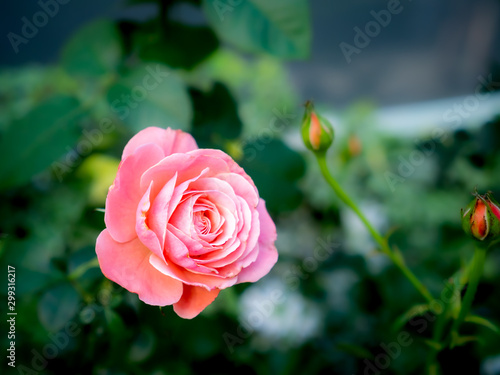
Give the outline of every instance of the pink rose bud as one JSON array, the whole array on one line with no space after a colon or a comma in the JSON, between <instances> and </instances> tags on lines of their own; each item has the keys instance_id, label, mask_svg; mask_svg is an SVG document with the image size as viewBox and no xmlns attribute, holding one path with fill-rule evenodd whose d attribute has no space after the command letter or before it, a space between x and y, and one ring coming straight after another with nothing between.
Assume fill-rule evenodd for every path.
<instances>
[{"instance_id":1,"label":"pink rose bud","mask_svg":"<svg viewBox=\"0 0 500 375\"><path fill-rule=\"evenodd\" d=\"M302 123L302 136L305 144L308 149L314 152L326 152L333 142L334 136L333 128L329 121L315 112L313 104L311 101L307 101L305 105L306 109Z\"/></svg>"},{"instance_id":2,"label":"pink rose bud","mask_svg":"<svg viewBox=\"0 0 500 375\"><path fill-rule=\"evenodd\" d=\"M462 224L465 232L477 240L492 243L500 240L500 209L498 204L492 197L491 193L488 193L482 196L474 192L475 198L469 205L466 210L462 210Z\"/></svg>"},{"instance_id":3,"label":"pink rose bud","mask_svg":"<svg viewBox=\"0 0 500 375\"><path fill-rule=\"evenodd\" d=\"M359 137L353 134L349 136L348 142L348 146L349 156L354 157L358 156L362 151L362 145L361 141Z\"/></svg>"},{"instance_id":4,"label":"pink rose bud","mask_svg":"<svg viewBox=\"0 0 500 375\"><path fill-rule=\"evenodd\" d=\"M257 281L268 273L277 261L278 254L274 244L276 239L276 228L251 178L224 152L212 149L200 149L191 135L178 130L149 127L136 134L125 146L117 175L107 195L104 219L106 226L97 239L96 252L102 272L108 278L137 295L145 303L159 306L172 305L175 312L182 318L191 319L212 303L221 290L239 283Z\"/></svg>"}]
</instances>

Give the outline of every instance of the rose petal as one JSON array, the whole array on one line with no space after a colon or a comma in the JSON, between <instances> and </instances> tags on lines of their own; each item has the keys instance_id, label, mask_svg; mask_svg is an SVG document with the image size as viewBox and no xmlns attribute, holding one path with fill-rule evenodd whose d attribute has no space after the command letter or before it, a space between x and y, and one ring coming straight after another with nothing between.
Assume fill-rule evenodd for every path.
<instances>
[{"instance_id":1,"label":"rose petal","mask_svg":"<svg viewBox=\"0 0 500 375\"><path fill-rule=\"evenodd\" d=\"M104 220L111 236L118 242L126 242L131 240L136 237L135 229L137 206L149 185L142 189L140 183L141 175L149 168L158 162L162 159L163 152L157 145L149 144L138 148L134 154L122 161L113 184L109 189L106 201L105 216Z\"/></svg>"},{"instance_id":2,"label":"rose petal","mask_svg":"<svg viewBox=\"0 0 500 375\"><path fill-rule=\"evenodd\" d=\"M163 152L163 156L165 157L175 153L182 153L198 149L196 142L191 135L180 130L174 130L170 128L165 129L157 127L149 127L142 130L133 137L127 144L124 149L122 156L122 160L134 153L140 146L151 143L158 145Z\"/></svg>"},{"instance_id":3,"label":"rose petal","mask_svg":"<svg viewBox=\"0 0 500 375\"><path fill-rule=\"evenodd\" d=\"M261 199L257 209L259 213L260 225L260 235L258 245L258 256L256 260L247 267L241 270L241 271L238 275L238 283L247 282L255 282L267 274L278 260L278 253L274 243L277 237L276 228L266 209L264 200Z\"/></svg>"},{"instance_id":4,"label":"rose petal","mask_svg":"<svg viewBox=\"0 0 500 375\"><path fill-rule=\"evenodd\" d=\"M141 185L145 190L153 179L155 182L155 186L160 187L153 189L152 196L156 197L161 187L169 180L177 173L179 182L183 182L192 179L199 178L201 174L210 176L219 173L224 173L228 172L228 166L223 160L213 157L206 157L198 155L198 149L184 154L174 154L164 158L152 168L145 172L141 178Z\"/></svg>"},{"instance_id":5,"label":"rose petal","mask_svg":"<svg viewBox=\"0 0 500 375\"><path fill-rule=\"evenodd\" d=\"M172 195L171 201L169 206L167 215L169 219L183 198L184 194L189 187L192 181L195 181L205 175L209 171L208 168L205 168L197 175L179 184L176 187Z\"/></svg>"},{"instance_id":6,"label":"rose petal","mask_svg":"<svg viewBox=\"0 0 500 375\"><path fill-rule=\"evenodd\" d=\"M229 172L234 173L241 176L251 185L253 189L258 195L258 191L253 181L243 169L227 154L220 150L210 149L199 149L192 153L198 156L204 156L216 158L224 161L229 169Z\"/></svg>"},{"instance_id":7,"label":"rose petal","mask_svg":"<svg viewBox=\"0 0 500 375\"><path fill-rule=\"evenodd\" d=\"M170 259L174 263L179 266L195 273L212 274L217 274L218 272L213 268L198 264L196 262L189 254L189 250L186 246L171 230L172 226L169 224L167 229L165 242L164 249L164 255L168 264Z\"/></svg>"},{"instance_id":8,"label":"rose petal","mask_svg":"<svg viewBox=\"0 0 500 375\"><path fill-rule=\"evenodd\" d=\"M232 188L236 195L240 196L247 201L250 207L254 208L258 205L259 201L259 196L254 184L249 182L244 176L238 174L232 173L227 173L223 174L218 174L217 178L228 183Z\"/></svg>"},{"instance_id":9,"label":"rose petal","mask_svg":"<svg viewBox=\"0 0 500 375\"><path fill-rule=\"evenodd\" d=\"M244 222L244 226L236 236L238 241L225 246L223 251L212 253L202 257L203 263L210 267L225 267L219 271L223 274L228 274L233 275L237 273L244 267L256 260L258 252L254 252L260 232L259 215L255 209L252 213L245 202L243 200L240 210L240 222Z\"/></svg>"},{"instance_id":10,"label":"rose petal","mask_svg":"<svg viewBox=\"0 0 500 375\"><path fill-rule=\"evenodd\" d=\"M144 195L139 204L137 208L136 219L136 231L137 235L140 240L145 246L156 254L161 257L163 254L163 242L160 241L157 235L154 231L149 228L148 224L149 210L151 205L150 202L150 193L153 182L151 184L147 191Z\"/></svg>"},{"instance_id":11,"label":"rose petal","mask_svg":"<svg viewBox=\"0 0 500 375\"><path fill-rule=\"evenodd\" d=\"M204 288L193 286L188 285L184 285L184 290L183 294L181 298L178 302L173 305L174 311L181 317L185 319L191 319L195 317L209 305L213 302L218 295L220 291L219 289L215 289L208 291Z\"/></svg>"},{"instance_id":12,"label":"rose petal","mask_svg":"<svg viewBox=\"0 0 500 375\"><path fill-rule=\"evenodd\" d=\"M488 201L488 204L494 215L500 220L500 208L493 203L494 202Z\"/></svg>"},{"instance_id":13,"label":"rose petal","mask_svg":"<svg viewBox=\"0 0 500 375\"><path fill-rule=\"evenodd\" d=\"M189 235L193 224L193 207L200 194L192 195L184 196L181 203L177 206L170 217L169 224L174 226L178 229Z\"/></svg>"},{"instance_id":14,"label":"rose petal","mask_svg":"<svg viewBox=\"0 0 500 375\"><path fill-rule=\"evenodd\" d=\"M103 273L107 278L117 283L131 292L137 293L140 299L146 303L159 306L170 305L180 300L183 291L183 287L181 282L160 272L148 262L152 253L137 239L124 243L116 242L111 236L107 229L102 231L97 240L96 247L96 251L100 266Z\"/></svg>"},{"instance_id":15,"label":"rose petal","mask_svg":"<svg viewBox=\"0 0 500 375\"><path fill-rule=\"evenodd\" d=\"M172 198L177 180L177 173L163 187L155 199L151 207L148 217L148 221L151 228L156 234L161 244L162 250L165 239L166 231L168 220L168 212L171 204L176 202L172 202Z\"/></svg>"},{"instance_id":16,"label":"rose petal","mask_svg":"<svg viewBox=\"0 0 500 375\"><path fill-rule=\"evenodd\" d=\"M260 226L260 230L259 243L274 243L277 238L277 234L276 227L266 208L265 200L261 199L258 206L257 205L257 210L259 214Z\"/></svg>"},{"instance_id":17,"label":"rose petal","mask_svg":"<svg viewBox=\"0 0 500 375\"><path fill-rule=\"evenodd\" d=\"M196 257L198 263L198 256L206 253L213 250L213 248L209 246L209 244L205 244L201 241L192 238L177 228L169 224L168 230L173 234L181 241L183 242L187 249L189 249L189 253L191 257ZM198 264L203 264L202 262ZM203 246L207 245L207 247Z\"/></svg>"},{"instance_id":18,"label":"rose petal","mask_svg":"<svg viewBox=\"0 0 500 375\"><path fill-rule=\"evenodd\" d=\"M237 280L236 277L229 278L220 276L215 274L207 275L209 274L197 274L189 271L172 263L167 263L162 259L153 254L150 255L149 261L157 270L166 275L181 281L185 284L202 287L211 290L215 288L224 289L235 284Z\"/></svg>"},{"instance_id":19,"label":"rose petal","mask_svg":"<svg viewBox=\"0 0 500 375\"><path fill-rule=\"evenodd\" d=\"M486 218L487 210L486 205L483 201L478 199L476 202L476 204L473 215L471 217L471 230L474 236L478 239L483 240L488 234L489 227L488 222Z\"/></svg>"},{"instance_id":20,"label":"rose petal","mask_svg":"<svg viewBox=\"0 0 500 375\"><path fill-rule=\"evenodd\" d=\"M264 247L259 244L258 247L259 252L256 260L247 267L241 270L238 275L238 283L249 282L255 282L267 275L277 261L278 257L277 251L274 245L268 245L268 247Z\"/></svg>"}]
</instances>

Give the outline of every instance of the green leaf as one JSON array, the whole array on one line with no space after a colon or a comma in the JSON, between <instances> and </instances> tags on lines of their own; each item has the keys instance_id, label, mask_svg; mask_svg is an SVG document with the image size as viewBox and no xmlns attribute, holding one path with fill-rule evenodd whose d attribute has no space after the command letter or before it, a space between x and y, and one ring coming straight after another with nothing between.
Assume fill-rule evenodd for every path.
<instances>
[{"instance_id":1,"label":"green leaf","mask_svg":"<svg viewBox=\"0 0 500 375\"><path fill-rule=\"evenodd\" d=\"M38 313L40 321L47 330L53 332L57 331L64 327L75 315L79 309L80 297L73 287L66 283L67 284L62 284L50 289L43 294L38 303Z\"/></svg>"},{"instance_id":2,"label":"green leaf","mask_svg":"<svg viewBox=\"0 0 500 375\"><path fill-rule=\"evenodd\" d=\"M453 342L453 346L461 346L471 342L477 341L481 343L482 342L480 338L475 336L458 336L454 338Z\"/></svg>"},{"instance_id":3,"label":"green leaf","mask_svg":"<svg viewBox=\"0 0 500 375\"><path fill-rule=\"evenodd\" d=\"M244 157L240 164L253 179L259 191L260 195L266 202L267 208L274 213L293 210L300 205L303 195L297 184L298 179L302 177L305 172L305 162L301 155L292 150L279 139L259 138L244 145Z\"/></svg>"},{"instance_id":4,"label":"green leaf","mask_svg":"<svg viewBox=\"0 0 500 375\"><path fill-rule=\"evenodd\" d=\"M192 115L191 102L185 85L175 72L171 71L167 66L160 64L149 64L139 66L118 80L118 82L109 89L107 98L112 110L123 123L134 133L149 126L170 127L184 130L188 130Z\"/></svg>"},{"instance_id":5,"label":"green leaf","mask_svg":"<svg viewBox=\"0 0 500 375\"><path fill-rule=\"evenodd\" d=\"M59 267L62 259L64 265L65 254L73 244L68 241L68 235L82 226L76 224L82 217L86 201L86 186L77 182L64 181L66 183L55 183L50 190L41 191L30 187L22 189L16 189L14 197L9 191L9 199L4 195L0 209L0 227L3 233L0 237L5 236L5 250L3 255L0 259L0 270L9 265L16 267L16 296L24 297L37 292L65 277L64 267ZM90 236L90 241L95 241L95 231ZM95 246L92 242L92 256L95 257Z\"/></svg>"},{"instance_id":6,"label":"green leaf","mask_svg":"<svg viewBox=\"0 0 500 375\"><path fill-rule=\"evenodd\" d=\"M128 337L131 334L130 329L127 328L121 316L111 308L107 307L104 311L104 315L108 333L110 338L109 337L110 351L109 349L110 356L124 355L123 352L123 343L128 341Z\"/></svg>"},{"instance_id":7,"label":"green leaf","mask_svg":"<svg viewBox=\"0 0 500 375\"><path fill-rule=\"evenodd\" d=\"M457 270L451 279L451 281L447 283L448 287L452 289L451 295L454 296L450 304L449 308L453 319L457 319L460 312L462 303L462 299L460 298L462 291L467 284L468 280L468 273L469 275L468 267L463 263L461 267L458 271Z\"/></svg>"},{"instance_id":8,"label":"green leaf","mask_svg":"<svg viewBox=\"0 0 500 375\"><path fill-rule=\"evenodd\" d=\"M122 40L116 27L112 22L104 20L100 20L89 24L78 31L70 40L64 48L62 55L62 63L69 74L90 77L97 77L116 70L121 60L122 54Z\"/></svg>"},{"instance_id":9,"label":"green leaf","mask_svg":"<svg viewBox=\"0 0 500 375\"><path fill-rule=\"evenodd\" d=\"M132 32L133 47L143 61L152 62L161 62L173 68L178 68L191 69L210 55L218 48L219 42L212 29L205 26L189 26L174 22L169 22L164 30L159 28L157 20L139 25L136 30ZM196 46L196 48L186 48L186 46Z\"/></svg>"},{"instance_id":10,"label":"green leaf","mask_svg":"<svg viewBox=\"0 0 500 375\"><path fill-rule=\"evenodd\" d=\"M407 322L416 316L420 316L429 311L430 311L430 306L427 304L418 304L413 306L404 313L399 317L395 321L392 326L392 331L397 332L401 330Z\"/></svg>"},{"instance_id":11,"label":"green leaf","mask_svg":"<svg viewBox=\"0 0 500 375\"><path fill-rule=\"evenodd\" d=\"M61 273L55 270L51 261L54 257L62 255L64 251L64 246L60 234L54 233L44 226L43 229L47 229L48 235L44 237L34 235L21 240L8 237L5 242L5 254L0 260L0 267L5 268L9 265L16 267L16 295L23 296L36 292L40 290L52 282L63 277Z\"/></svg>"},{"instance_id":12,"label":"green leaf","mask_svg":"<svg viewBox=\"0 0 500 375\"><path fill-rule=\"evenodd\" d=\"M192 134L195 138L200 148L224 148L226 141L240 137L242 129L242 123L238 115L236 102L232 97L228 89L220 83L216 83L210 92L205 93L194 89L190 91L193 102L195 116L193 122L193 129Z\"/></svg>"},{"instance_id":13,"label":"green leaf","mask_svg":"<svg viewBox=\"0 0 500 375\"><path fill-rule=\"evenodd\" d=\"M42 171L67 152L67 147L71 148L76 142L81 134L77 124L83 112L79 107L79 102L73 97L59 95L49 99L30 112L22 119L13 123L0 138L0 188L11 187L25 183L34 175Z\"/></svg>"},{"instance_id":14,"label":"green leaf","mask_svg":"<svg viewBox=\"0 0 500 375\"><path fill-rule=\"evenodd\" d=\"M8 125L14 120L22 118L44 100L49 97L56 94L70 93L78 90L78 86L72 86L73 82L72 78L55 65L29 65L9 68L3 67L0 76L0 131L5 131Z\"/></svg>"},{"instance_id":15,"label":"green leaf","mask_svg":"<svg viewBox=\"0 0 500 375\"><path fill-rule=\"evenodd\" d=\"M494 332L498 334L500 334L500 327L495 324L487 319L484 318L476 315L470 315L465 318L465 322L467 322L479 325L488 328Z\"/></svg>"},{"instance_id":16,"label":"green leaf","mask_svg":"<svg viewBox=\"0 0 500 375\"><path fill-rule=\"evenodd\" d=\"M340 350L350 355L352 355L358 358L365 359L373 360L374 358L373 354L368 350L364 348L361 346L348 343L347 343L339 342L341 343L337 343L336 347Z\"/></svg>"},{"instance_id":17,"label":"green leaf","mask_svg":"<svg viewBox=\"0 0 500 375\"><path fill-rule=\"evenodd\" d=\"M142 362L151 356L155 347L156 343L156 337L153 331L147 327L143 327L135 338L130 347L128 355L128 359L132 362Z\"/></svg>"},{"instance_id":18,"label":"green leaf","mask_svg":"<svg viewBox=\"0 0 500 375\"><path fill-rule=\"evenodd\" d=\"M430 347L436 350L437 351L441 351L443 349L443 345L439 342L434 341L429 339L425 340L424 339L424 343L428 345Z\"/></svg>"},{"instance_id":19,"label":"green leaf","mask_svg":"<svg viewBox=\"0 0 500 375\"><path fill-rule=\"evenodd\" d=\"M110 333L113 335L123 336L124 331L126 331L124 323L121 317L113 310L107 307L104 311L105 320Z\"/></svg>"},{"instance_id":20,"label":"green leaf","mask_svg":"<svg viewBox=\"0 0 500 375\"><path fill-rule=\"evenodd\" d=\"M311 35L309 17L309 9L307 0L276 0L272 1L262 0L231 1L217 0L203 0L203 9L211 25L222 40L250 52L265 52L281 58L295 59L308 57L309 52Z\"/></svg>"},{"instance_id":21,"label":"green leaf","mask_svg":"<svg viewBox=\"0 0 500 375\"><path fill-rule=\"evenodd\" d=\"M47 215L43 219L41 215L37 216L32 210L28 211L20 211L20 213L12 213L7 221L13 221L14 226L22 229L25 234L25 238L16 238L15 232L5 224L5 218L0 224L4 228L8 234L6 235L4 256L0 260L0 267L5 268L9 265L16 267L16 274L17 278L16 287L16 295L23 296L41 290L49 283L63 277L62 273L55 268L52 259L64 255L64 243L60 227L56 230L53 226L48 225ZM29 221L33 218L39 219L39 226L33 227ZM5 210L3 206L1 211L2 217L6 217ZM7 210L13 211L7 205Z\"/></svg>"}]
</instances>

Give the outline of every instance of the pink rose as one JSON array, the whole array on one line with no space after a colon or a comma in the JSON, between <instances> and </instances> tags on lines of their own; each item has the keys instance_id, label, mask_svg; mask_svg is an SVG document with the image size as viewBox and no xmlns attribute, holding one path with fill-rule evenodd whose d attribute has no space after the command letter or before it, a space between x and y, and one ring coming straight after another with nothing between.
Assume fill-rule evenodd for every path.
<instances>
[{"instance_id":1,"label":"pink rose","mask_svg":"<svg viewBox=\"0 0 500 375\"><path fill-rule=\"evenodd\" d=\"M190 319L196 316L217 297L220 290L241 282L254 282L266 275L277 261L278 255L275 247L276 229L252 180L227 154L219 150L199 149L192 136L179 130L150 127L141 131L130 140L124 149L120 166L113 184L109 189L105 211L106 227L97 239L96 250L101 269L106 277L139 296L146 304L163 306L173 304L174 310L180 317Z\"/></svg>"}]
</instances>

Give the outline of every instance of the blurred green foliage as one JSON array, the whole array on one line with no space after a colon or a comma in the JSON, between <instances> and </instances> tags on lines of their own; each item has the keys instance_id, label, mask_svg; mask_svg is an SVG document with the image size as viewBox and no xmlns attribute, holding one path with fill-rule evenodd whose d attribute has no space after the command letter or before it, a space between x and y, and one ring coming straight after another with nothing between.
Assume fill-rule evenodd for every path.
<instances>
[{"instance_id":1,"label":"blurred green foliage","mask_svg":"<svg viewBox=\"0 0 500 375\"><path fill-rule=\"evenodd\" d=\"M336 199L322 179L312 156L298 145L301 110L281 59L306 58L311 38L307 2L303 0L257 1L203 1L188 1L206 15L207 24L198 27L170 19L168 12L182 1L159 1L157 17L143 22L97 20L70 37L58 65L5 69L0 75L0 262L3 271L10 265L16 267L16 373L65 374L284 374L369 374L366 360L374 361L384 350L382 344L397 342L399 331L408 332L413 342L394 357L383 374L421 374L435 316L431 314L408 321L399 318L420 298L398 271L374 251L374 244ZM168 307L161 310L138 301L137 297L105 279L98 268L85 268L95 257L94 240L104 227L102 211L108 187L115 175L123 147L133 134L147 126L173 127L192 132L201 147L219 148L231 154L253 178L277 224L280 260L269 276L255 285L240 285L224 291L204 313L192 321L182 320ZM419 143L382 134L373 127L372 107L361 104L338 114L343 131L329 155L329 163L342 184L369 212L383 231L394 230L390 240L402 250L408 263L437 296L449 278L472 256L472 244L461 233L459 211L469 202L471 189L491 190L500 198L500 119L494 119L477 130L456 130L439 139L421 139ZM500 358L499 334L484 326L465 324L464 331L481 339L440 354L443 374L478 374L481 363ZM472 310L498 325L500 313L500 252L492 251ZM261 316L261 323L245 327L243 299L266 288L281 290L284 299ZM435 147L420 166L392 188L385 177L387 172L398 174L401 160L430 142ZM321 261L314 257L318 248L333 250ZM356 139L359 150L349 148L349 137ZM7 301L6 276L0 294Z\"/></svg>"}]
</instances>

